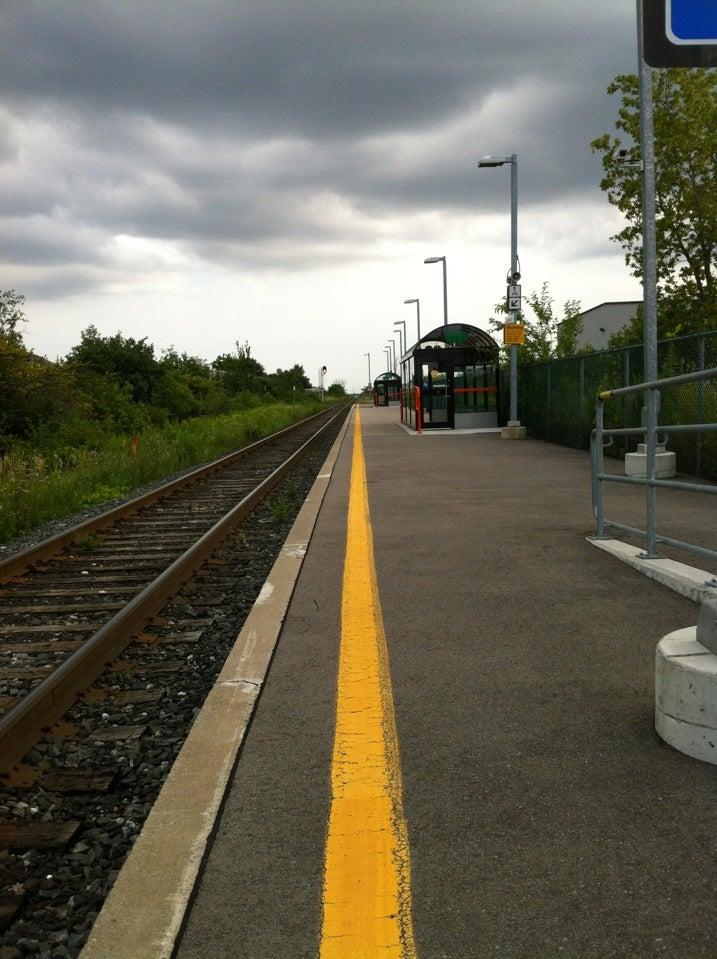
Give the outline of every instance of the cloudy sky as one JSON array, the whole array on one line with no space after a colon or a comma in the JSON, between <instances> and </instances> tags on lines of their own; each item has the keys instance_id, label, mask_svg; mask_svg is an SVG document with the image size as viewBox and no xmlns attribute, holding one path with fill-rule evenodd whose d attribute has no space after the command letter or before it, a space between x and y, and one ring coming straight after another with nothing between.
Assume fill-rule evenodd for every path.
<instances>
[{"instance_id":1,"label":"cloudy sky","mask_svg":"<svg viewBox=\"0 0 717 959\"><path fill-rule=\"evenodd\" d=\"M314 380L319 364L354 388L366 381L366 352L371 352L373 376L384 366L382 349L399 319L415 334L415 311L402 300L420 296L423 333L442 322L441 267L422 264L426 255L448 256L449 319L485 327L493 305L502 297L509 258L509 168L477 170L481 154L518 152L520 185L519 246L525 293L548 281L557 301L575 297L587 308L605 300L640 297L611 236L621 225L598 187L601 165L589 148L590 140L613 127L617 104L605 92L614 74L636 70L634 0L313 0L1 0L0 16L0 288L13 287L27 294L27 343L50 357L65 353L88 324L212 358L241 339L270 370L300 362Z\"/></svg>"}]
</instances>

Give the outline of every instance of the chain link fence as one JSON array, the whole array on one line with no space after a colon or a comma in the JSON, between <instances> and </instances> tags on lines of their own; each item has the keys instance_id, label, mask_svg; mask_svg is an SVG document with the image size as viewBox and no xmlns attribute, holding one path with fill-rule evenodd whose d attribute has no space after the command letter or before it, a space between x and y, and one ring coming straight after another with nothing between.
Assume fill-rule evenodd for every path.
<instances>
[{"instance_id":1,"label":"chain link fence","mask_svg":"<svg viewBox=\"0 0 717 959\"><path fill-rule=\"evenodd\" d=\"M521 424L527 427L529 436L573 448L589 450L590 434L594 426L595 400L598 392L643 382L643 349L640 345L584 354L567 358L521 365L518 372L518 413ZM717 330L658 342L658 379L717 366ZM665 392L662 396L658 422L663 425L717 422L717 380L686 385ZM678 471L717 481L717 432L671 435L667 448L676 452ZM630 395L608 405L605 412L605 428L641 426L641 396ZM620 437L607 452L619 456L636 449L638 437ZM503 368L502 375L503 408L508 408L509 384L509 369Z\"/></svg>"}]
</instances>

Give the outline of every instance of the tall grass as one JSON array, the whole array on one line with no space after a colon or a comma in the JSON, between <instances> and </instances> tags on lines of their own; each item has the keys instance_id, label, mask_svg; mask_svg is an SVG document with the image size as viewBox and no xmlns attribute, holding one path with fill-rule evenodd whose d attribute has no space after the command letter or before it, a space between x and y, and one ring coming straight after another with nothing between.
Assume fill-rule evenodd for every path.
<instances>
[{"instance_id":1,"label":"tall grass","mask_svg":"<svg viewBox=\"0 0 717 959\"><path fill-rule=\"evenodd\" d=\"M6 542L33 529L44 522L123 495L142 485L219 456L285 427L321 408L315 401L298 404L275 404L214 417L205 417L145 430L139 434L136 455L131 455L131 440L129 436L109 435L97 449L76 449L62 456L12 453L0 458L0 542Z\"/></svg>"}]
</instances>

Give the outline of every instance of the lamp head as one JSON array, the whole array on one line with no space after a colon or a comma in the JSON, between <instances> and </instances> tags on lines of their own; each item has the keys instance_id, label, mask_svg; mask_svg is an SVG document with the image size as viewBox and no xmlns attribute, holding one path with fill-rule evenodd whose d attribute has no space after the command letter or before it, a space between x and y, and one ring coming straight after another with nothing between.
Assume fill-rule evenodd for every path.
<instances>
[{"instance_id":1,"label":"lamp head","mask_svg":"<svg viewBox=\"0 0 717 959\"><path fill-rule=\"evenodd\" d=\"M507 162L511 162L509 157L499 157L488 155L481 157L478 163L478 168L497 167L502 166Z\"/></svg>"},{"instance_id":2,"label":"lamp head","mask_svg":"<svg viewBox=\"0 0 717 959\"><path fill-rule=\"evenodd\" d=\"M404 300L404 304L408 304L417 303L418 301L417 297L412 299L408 299Z\"/></svg>"},{"instance_id":3,"label":"lamp head","mask_svg":"<svg viewBox=\"0 0 717 959\"><path fill-rule=\"evenodd\" d=\"M446 258L443 256L438 257L429 257L424 260L424 264L430 264L440 262Z\"/></svg>"}]
</instances>

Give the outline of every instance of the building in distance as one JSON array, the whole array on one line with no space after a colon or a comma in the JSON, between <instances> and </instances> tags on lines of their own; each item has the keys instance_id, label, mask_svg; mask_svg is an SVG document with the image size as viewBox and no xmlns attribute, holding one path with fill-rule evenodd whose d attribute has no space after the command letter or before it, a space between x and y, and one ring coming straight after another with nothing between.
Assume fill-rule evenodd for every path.
<instances>
[{"instance_id":1,"label":"building in distance","mask_svg":"<svg viewBox=\"0 0 717 959\"><path fill-rule=\"evenodd\" d=\"M634 319L641 301L608 301L585 311L580 314L582 325L576 344L576 353L587 347L597 351L608 349L608 341L611 336L621 330Z\"/></svg>"}]
</instances>

